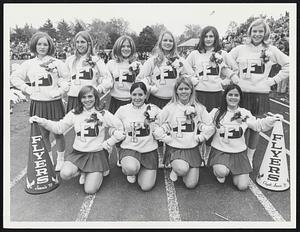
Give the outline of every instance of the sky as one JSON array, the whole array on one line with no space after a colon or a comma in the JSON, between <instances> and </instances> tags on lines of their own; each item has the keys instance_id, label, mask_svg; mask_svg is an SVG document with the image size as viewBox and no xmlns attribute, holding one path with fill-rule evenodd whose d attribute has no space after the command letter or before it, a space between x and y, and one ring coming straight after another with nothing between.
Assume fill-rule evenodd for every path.
<instances>
[{"instance_id":1,"label":"sky","mask_svg":"<svg viewBox=\"0 0 300 232\"><path fill-rule=\"evenodd\" d=\"M86 4L82 3L76 4L46 4L4 4L4 22L7 27L15 28L16 25L22 27L27 23L33 27L38 28L44 24L48 18L53 22L54 26L63 19L68 23L73 22L77 19L80 19L87 23L91 23L93 19L99 19L106 22L113 18L122 18L129 22L129 28L139 34L146 25L164 24L176 37L180 35L184 32L186 24L197 24L203 27L209 25L214 26L218 29L220 36L224 36L230 21L234 21L239 24L245 22L249 17L264 14L275 19L279 18L281 14L284 15L286 11L295 11L295 4L277 4L273 3L263 4L247 4L243 3L235 4L231 4L227 3L223 4L218 3L210 4L172 4L168 3L162 4L115 4Z\"/></svg>"}]
</instances>

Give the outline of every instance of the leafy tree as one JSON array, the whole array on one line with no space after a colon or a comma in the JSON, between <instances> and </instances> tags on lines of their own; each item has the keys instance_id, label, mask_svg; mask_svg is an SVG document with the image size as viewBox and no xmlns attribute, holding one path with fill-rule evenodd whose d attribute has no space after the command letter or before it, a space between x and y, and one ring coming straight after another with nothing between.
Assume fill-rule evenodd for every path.
<instances>
[{"instance_id":1,"label":"leafy tree","mask_svg":"<svg viewBox=\"0 0 300 232\"><path fill-rule=\"evenodd\" d=\"M52 39L57 39L57 34L56 30L53 26L53 24L50 19L47 19L45 23L44 23L42 27L39 28L40 31L47 32Z\"/></svg>"},{"instance_id":2,"label":"leafy tree","mask_svg":"<svg viewBox=\"0 0 300 232\"><path fill-rule=\"evenodd\" d=\"M72 37L71 28L68 24L68 23L64 21L64 18L62 21L58 22L57 28L57 32L58 40L62 42L64 42L68 40Z\"/></svg>"},{"instance_id":3,"label":"leafy tree","mask_svg":"<svg viewBox=\"0 0 300 232\"><path fill-rule=\"evenodd\" d=\"M90 25L89 26L89 32L93 38L95 47L97 47L97 49L105 49L110 41L109 35L108 34L105 30L105 26L106 26L105 22L102 21L98 19L94 19Z\"/></svg>"},{"instance_id":4,"label":"leafy tree","mask_svg":"<svg viewBox=\"0 0 300 232\"><path fill-rule=\"evenodd\" d=\"M149 26L147 26L140 32L137 46L138 50L139 51L144 52L151 52L151 51L155 45L157 41L157 39L152 28Z\"/></svg>"},{"instance_id":5,"label":"leafy tree","mask_svg":"<svg viewBox=\"0 0 300 232\"><path fill-rule=\"evenodd\" d=\"M231 21L228 26L227 31L226 29L226 34L231 34L236 33L238 28L238 24L234 21Z\"/></svg>"},{"instance_id":6,"label":"leafy tree","mask_svg":"<svg viewBox=\"0 0 300 232\"><path fill-rule=\"evenodd\" d=\"M72 35L74 36L79 32L87 29L87 26L86 25L82 20L76 19L75 22L76 23L71 25L72 31Z\"/></svg>"},{"instance_id":7,"label":"leafy tree","mask_svg":"<svg viewBox=\"0 0 300 232\"><path fill-rule=\"evenodd\" d=\"M156 37L158 38L162 31L168 30L167 29L164 24L156 24L154 25L149 26L153 29L153 30Z\"/></svg>"},{"instance_id":8,"label":"leafy tree","mask_svg":"<svg viewBox=\"0 0 300 232\"><path fill-rule=\"evenodd\" d=\"M179 39L179 43L181 43L191 38L199 38L201 33L201 29L202 30L200 25L190 24L186 25L185 26L185 30L182 35L180 35Z\"/></svg>"},{"instance_id":9,"label":"leafy tree","mask_svg":"<svg viewBox=\"0 0 300 232\"><path fill-rule=\"evenodd\" d=\"M125 34L128 32L128 28L129 24L128 22L121 18L114 18L107 22L106 25L105 30L108 34L110 39L110 41L107 45L107 47L111 49L113 46L115 42L120 36Z\"/></svg>"},{"instance_id":10,"label":"leafy tree","mask_svg":"<svg viewBox=\"0 0 300 232\"><path fill-rule=\"evenodd\" d=\"M17 42L24 41L24 39L25 41L24 30L16 25L16 27L15 28L11 30L10 35L11 42L15 42L19 43Z\"/></svg>"}]
</instances>

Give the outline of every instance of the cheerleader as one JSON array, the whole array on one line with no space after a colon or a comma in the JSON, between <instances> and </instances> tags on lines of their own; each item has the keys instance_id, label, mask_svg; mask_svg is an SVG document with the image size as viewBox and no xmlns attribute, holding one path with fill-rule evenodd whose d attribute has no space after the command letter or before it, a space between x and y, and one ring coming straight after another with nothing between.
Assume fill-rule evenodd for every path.
<instances>
[{"instance_id":1,"label":"cheerleader","mask_svg":"<svg viewBox=\"0 0 300 232\"><path fill-rule=\"evenodd\" d=\"M171 101L162 110L158 117L160 127L156 128L154 134L156 138L166 143L167 144L165 156L165 164L171 163L172 170L170 174L170 178L172 181L176 181L178 176L182 176L185 184L187 188L193 188L197 185L199 178L199 168L202 162L198 147L201 143L210 138L214 132L214 128L212 124L212 120L205 107L196 101L194 87L190 78L185 77L181 77L177 79L173 89L174 93Z\"/></svg>"},{"instance_id":2,"label":"cheerleader","mask_svg":"<svg viewBox=\"0 0 300 232\"><path fill-rule=\"evenodd\" d=\"M233 184L240 190L244 190L248 188L249 182L249 173L253 170L247 156L247 147L244 135L247 128L250 128L255 131L266 131L272 128L276 120L280 119L276 117L268 117L261 119L256 119L249 110L242 108L243 96L241 88L235 84L230 84L225 90L222 99L221 105L219 108L215 108L210 112L216 131L212 139L211 146L211 151L208 163L213 167L213 172L219 182L224 183L227 175L232 174L233 178Z\"/></svg>"},{"instance_id":3,"label":"cheerleader","mask_svg":"<svg viewBox=\"0 0 300 232\"><path fill-rule=\"evenodd\" d=\"M179 56L177 50L177 45L174 37L172 33L167 31L161 33L158 40L156 45L153 50L153 55L144 63L139 75L138 74L137 80L141 80L146 84L150 91L149 102L156 105L162 109L170 100L173 94L173 89L177 78L180 75L193 76L193 71L189 64L185 60L185 59Z\"/></svg>"},{"instance_id":4,"label":"cheerleader","mask_svg":"<svg viewBox=\"0 0 300 232\"><path fill-rule=\"evenodd\" d=\"M277 48L269 44L270 28L263 19L257 19L251 23L248 29L248 40L245 45L240 45L231 50L230 54L237 63L239 70L239 79L234 80L234 83L238 84L244 93L244 98L245 108L251 111L252 114L257 117L261 117L265 113L269 112L270 107L269 104L269 96L270 88L281 81L287 79L289 75L289 57L283 53ZM252 166L253 157L259 140L259 133L251 130L250 131L247 154ZM278 64L281 66L281 70L272 78L269 77L271 68L274 64Z\"/></svg>"},{"instance_id":5,"label":"cheerleader","mask_svg":"<svg viewBox=\"0 0 300 232\"><path fill-rule=\"evenodd\" d=\"M221 46L218 32L216 28L212 26L206 26L202 31L200 37L199 42L194 51L191 52L187 58L187 62L191 65L196 75L196 80L195 84L196 96L197 100L203 104L207 109L210 112L212 108L219 107L221 102L221 98L223 89L223 85L229 84L231 78L238 78L236 73L233 71L237 72L237 66L233 59L229 56L225 50L221 50ZM232 69L235 71L230 70Z\"/></svg>"},{"instance_id":6,"label":"cheerleader","mask_svg":"<svg viewBox=\"0 0 300 232\"><path fill-rule=\"evenodd\" d=\"M30 49L36 56L35 58L24 61L21 65L11 76L11 84L22 91L29 95L31 100L30 105L30 116L36 115L47 119L57 121L64 117L65 113L64 107L62 101L62 95L69 90L69 85L67 81L69 74L65 67L63 62L53 57L55 48L54 47L53 41L47 33L43 32L37 32L32 37L30 41ZM56 140L57 148L57 160L55 170L59 172L64 162L65 142L63 134L54 133L54 136ZM53 163L50 139L50 131L42 127L41 126L41 131L45 144L47 150ZM30 85L25 84L25 79L29 79Z\"/></svg>"},{"instance_id":7,"label":"cheerleader","mask_svg":"<svg viewBox=\"0 0 300 232\"><path fill-rule=\"evenodd\" d=\"M185 59L179 56L177 50L177 45L174 37L172 33L168 31L163 31L160 35L156 44L152 52L153 54L144 64L137 78L138 81L143 81L146 85L149 91L149 95L148 102L156 105L161 109L169 102L172 97L174 87L176 80L180 75L191 76L193 75L193 71L189 64L185 60ZM163 144L159 142L159 150L160 160L162 160L163 151ZM164 167L161 163L159 167Z\"/></svg>"},{"instance_id":8,"label":"cheerleader","mask_svg":"<svg viewBox=\"0 0 300 232\"><path fill-rule=\"evenodd\" d=\"M120 106L128 104L131 102L130 89L136 78L139 72L141 66L140 62L136 61L137 56L136 49L133 39L129 36L124 35L118 38L115 43L112 50L112 55L113 59L109 60L107 64L107 68L113 78L113 86L110 92L111 98L109 107L109 111L114 114Z\"/></svg>"},{"instance_id":9,"label":"cheerleader","mask_svg":"<svg viewBox=\"0 0 300 232\"><path fill-rule=\"evenodd\" d=\"M122 171L127 177L127 179L130 183L134 183L136 180L136 176L138 176L138 183L143 191L148 191L152 189L155 184L158 165L158 156L157 149L158 145L152 134L156 124L156 117L160 110L158 107L152 104L145 104L145 100L147 95L147 90L146 85L142 82L136 82L130 87L131 103L120 107L115 114L122 122L125 129L126 137L121 144L120 156Z\"/></svg>"},{"instance_id":10,"label":"cheerleader","mask_svg":"<svg viewBox=\"0 0 300 232\"><path fill-rule=\"evenodd\" d=\"M77 96L81 88L86 85L91 85L95 87L100 93L106 93L113 85L110 73L107 70L105 64L102 59L97 56L94 56L93 47L93 43L92 39L90 35L87 31L80 31L75 35L74 42L75 50L75 54L68 57L65 62L68 70L71 75L71 84L69 92L67 93L68 97L67 108L66 110L68 113L71 109L75 108L78 102Z\"/></svg>"},{"instance_id":11,"label":"cheerleader","mask_svg":"<svg viewBox=\"0 0 300 232\"><path fill-rule=\"evenodd\" d=\"M108 175L109 171L109 161L108 157L114 144L124 139L124 134L121 121L109 112L104 110L104 106L100 101L100 96L98 91L92 86L83 86L79 92L78 97L78 103L75 109L71 110L63 119L57 122L36 116L30 117L30 122L36 122L55 133L61 134L69 128L74 127L75 135L72 152L68 155L60 173L61 179L68 180L76 176L81 172L86 173L86 175L82 175L80 179L80 184L84 184L84 191L88 194L94 194L99 190L104 176ZM105 127L110 127L115 129L113 135L109 138L105 140Z\"/></svg>"}]
</instances>

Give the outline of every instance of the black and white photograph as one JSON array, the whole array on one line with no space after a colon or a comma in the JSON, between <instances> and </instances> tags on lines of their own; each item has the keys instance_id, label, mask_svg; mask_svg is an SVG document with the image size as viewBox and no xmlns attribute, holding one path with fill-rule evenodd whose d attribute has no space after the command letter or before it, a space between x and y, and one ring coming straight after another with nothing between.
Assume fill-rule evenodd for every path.
<instances>
[{"instance_id":1,"label":"black and white photograph","mask_svg":"<svg viewBox=\"0 0 300 232\"><path fill-rule=\"evenodd\" d=\"M296 18L297 3L84 3L3 3L3 116L4 120L3 181L3 227L9 229L59 228L90 229L130 228L155 229L178 228L209 229L248 228L296 229L296 78Z\"/></svg>"}]
</instances>

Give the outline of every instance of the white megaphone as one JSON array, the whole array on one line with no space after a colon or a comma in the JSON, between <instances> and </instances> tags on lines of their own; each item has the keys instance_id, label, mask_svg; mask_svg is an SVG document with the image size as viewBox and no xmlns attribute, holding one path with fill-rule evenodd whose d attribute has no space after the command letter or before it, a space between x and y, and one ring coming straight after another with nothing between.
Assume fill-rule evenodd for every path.
<instances>
[{"instance_id":1,"label":"white megaphone","mask_svg":"<svg viewBox=\"0 0 300 232\"><path fill-rule=\"evenodd\" d=\"M286 190L290 187L289 182L289 178L287 161L286 152L283 129L282 120L283 116L280 121L276 121L274 125L273 129L266 151L257 176L256 181L259 185L267 189L275 191L281 191Z\"/></svg>"}]
</instances>

